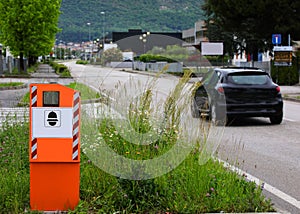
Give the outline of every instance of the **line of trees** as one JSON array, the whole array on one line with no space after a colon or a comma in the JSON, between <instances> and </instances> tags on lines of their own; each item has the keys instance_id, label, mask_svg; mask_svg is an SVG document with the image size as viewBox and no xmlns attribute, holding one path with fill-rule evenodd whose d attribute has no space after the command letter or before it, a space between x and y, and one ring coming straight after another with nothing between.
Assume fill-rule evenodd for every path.
<instances>
[{"instance_id":1,"label":"line of trees","mask_svg":"<svg viewBox=\"0 0 300 214\"><path fill-rule=\"evenodd\" d=\"M24 70L24 57L28 58L29 65L36 63L38 56L47 55L50 53L55 41L55 35L59 30L58 25L58 21L60 13L61 0L6 0L0 2L0 42L5 46L9 46L11 52L15 57L19 57L21 70Z\"/></svg>"},{"instance_id":2,"label":"line of trees","mask_svg":"<svg viewBox=\"0 0 300 214\"><path fill-rule=\"evenodd\" d=\"M235 53L246 51L247 54L252 54L255 62L257 59L257 53L272 49L272 34L282 34L282 45L288 45L288 35L291 35L291 40L300 40L300 1L290 0L242 0L238 1L234 0L205 0L203 7L207 23L208 33L208 38L212 41L220 40L224 42L226 52L231 55Z\"/></svg>"}]
</instances>

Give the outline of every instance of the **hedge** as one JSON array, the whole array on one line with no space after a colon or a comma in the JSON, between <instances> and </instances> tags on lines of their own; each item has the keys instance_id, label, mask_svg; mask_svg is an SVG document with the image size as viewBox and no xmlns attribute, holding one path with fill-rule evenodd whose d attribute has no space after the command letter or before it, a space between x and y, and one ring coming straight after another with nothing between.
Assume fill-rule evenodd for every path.
<instances>
[{"instance_id":1,"label":"hedge","mask_svg":"<svg viewBox=\"0 0 300 214\"><path fill-rule=\"evenodd\" d=\"M163 62L161 61L171 63L176 62L175 60L168 58L164 56L158 55L144 54L140 56L139 55L138 59L135 58L135 60L137 60L144 62Z\"/></svg>"},{"instance_id":2,"label":"hedge","mask_svg":"<svg viewBox=\"0 0 300 214\"><path fill-rule=\"evenodd\" d=\"M296 54L296 57L293 57L292 64L292 66L274 66L274 62L270 63L272 64L271 69L271 74L273 81L280 85L294 85L299 83L299 79L300 59L300 52Z\"/></svg>"}]
</instances>

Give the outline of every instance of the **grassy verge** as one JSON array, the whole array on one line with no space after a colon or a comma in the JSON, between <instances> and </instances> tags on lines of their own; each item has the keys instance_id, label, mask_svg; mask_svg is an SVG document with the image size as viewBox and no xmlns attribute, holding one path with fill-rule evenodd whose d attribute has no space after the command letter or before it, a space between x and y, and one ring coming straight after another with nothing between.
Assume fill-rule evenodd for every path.
<instances>
[{"instance_id":1,"label":"grassy verge","mask_svg":"<svg viewBox=\"0 0 300 214\"><path fill-rule=\"evenodd\" d=\"M300 95L298 94L285 94L284 93L283 98L285 98L289 99L290 98L294 100L300 100Z\"/></svg>"},{"instance_id":2,"label":"grassy verge","mask_svg":"<svg viewBox=\"0 0 300 214\"><path fill-rule=\"evenodd\" d=\"M259 187L225 168L219 163L212 160L208 161L205 165L199 165L197 160L199 156L197 153L191 153L187 159L177 168L169 174L153 179L142 181L123 180L107 174L95 166L83 152L81 158L80 203L76 210L69 213L112 213L118 211L121 213L163 213L161 212L178 213L229 212L263 212L274 211L270 202L265 200ZM0 132L0 210L4 213L25 213L25 210L29 210L29 173L28 150L28 123L23 124L16 124L12 126L4 125Z\"/></svg>"},{"instance_id":3,"label":"grassy verge","mask_svg":"<svg viewBox=\"0 0 300 214\"><path fill-rule=\"evenodd\" d=\"M96 92L89 87L81 83L75 82L74 82L67 85L66 86L76 90L79 91L80 91L81 100L86 100L91 99L100 98L100 94Z\"/></svg>"},{"instance_id":4,"label":"grassy verge","mask_svg":"<svg viewBox=\"0 0 300 214\"><path fill-rule=\"evenodd\" d=\"M4 83L0 83L0 88L3 87L12 87L24 85L24 83L20 82L8 82Z\"/></svg>"}]
</instances>

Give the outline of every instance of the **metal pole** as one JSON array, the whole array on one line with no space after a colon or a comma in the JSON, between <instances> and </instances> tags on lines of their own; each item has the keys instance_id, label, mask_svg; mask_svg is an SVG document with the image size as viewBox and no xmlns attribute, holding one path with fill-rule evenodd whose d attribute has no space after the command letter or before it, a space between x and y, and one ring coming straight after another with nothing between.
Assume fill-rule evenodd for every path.
<instances>
[{"instance_id":1,"label":"metal pole","mask_svg":"<svg viewBox=\"0 0 300 214\"><path fill-rule=\"evenodd\" d=\"M91 37L90 28L91 23L87 23L87 24L89 27L89 43L91 41Z\"/></svg>"},{"instance_id":2,"label":"metal pole","mask_svg":"<svg viewBox=\"0 0 300 214\"><path fill-rule=\"evenodd\" d=\"M60 61L62 58L62 46L61 45L62 41L61 40L59 45L60 47Z\"/></svg>"},{"instance_id":3,"label":"metal pole","mask_svg":"<svg viewBox=\"0 0 300 214\"><path fill-rule=\"evenodd\" d=\"M101 13L103 16L103 24L102 22L103 28L103 34L102 32L103 36L102 34L103 42L103 48L104 50L105 38L105 12L102 11Z\"/></svg>"}]
</instances>

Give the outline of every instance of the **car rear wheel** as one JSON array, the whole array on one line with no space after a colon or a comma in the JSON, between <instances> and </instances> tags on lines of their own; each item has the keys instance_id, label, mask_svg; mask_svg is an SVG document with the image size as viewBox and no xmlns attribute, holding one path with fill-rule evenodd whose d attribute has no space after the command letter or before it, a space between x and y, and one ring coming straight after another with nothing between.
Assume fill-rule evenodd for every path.
<instances>
[{"instance_id":1,"label":"car rear wheel","mask_svg":"<svg viewBox=\"0 0 300 214\"><path fill-rule=\"evenodd\" d=\"M222 112L220 108L217 108L216 104L212 103L210 107L210 118L212 123L217 126L225 126L227 123L227 119L226 112Z\"/></svg>"},{"instance_id":2,"label":"car rear wheel","mask_svg":"<svg viewBox=\"0 0 300 214\"><path fill-rule=\"evenodd\" d=\"M283 114L281 113L280 115L272 116L271 115L270 120L271 124L280 124L282 122L283 118Z\"/></svg>"},{"instance_id":3,"label":"car rear wheel","mask_svg":"<svg viewBox=\"0 0 300 214\"><path fill-rule=\"evenodd\" d=\"M199 118L200 116L200 112L198 108L195 100L193 98L191 105L191 113L193 118Z\"/></svg>"}]
</instances>

